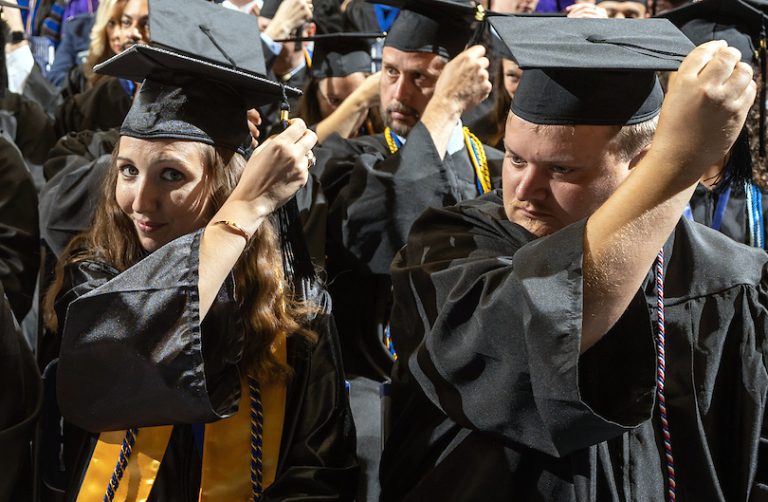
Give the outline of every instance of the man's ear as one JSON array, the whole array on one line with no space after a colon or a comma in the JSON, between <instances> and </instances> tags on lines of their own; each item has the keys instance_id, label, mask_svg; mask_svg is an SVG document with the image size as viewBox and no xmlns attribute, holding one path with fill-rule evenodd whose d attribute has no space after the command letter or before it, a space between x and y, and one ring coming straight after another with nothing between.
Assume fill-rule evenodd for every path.
<instances>
[{"instance_id":1,"label":"man's ear","mask_svg":"<svg viewBox=\"0 0 768 502\"><path fill-rule=\"evenodd\" d=\"M648 144L637 153L630 161L629 165L629 169L633 168L642 160L649 150L651 145L649 144Z\"/></svg>"}]
</instances>

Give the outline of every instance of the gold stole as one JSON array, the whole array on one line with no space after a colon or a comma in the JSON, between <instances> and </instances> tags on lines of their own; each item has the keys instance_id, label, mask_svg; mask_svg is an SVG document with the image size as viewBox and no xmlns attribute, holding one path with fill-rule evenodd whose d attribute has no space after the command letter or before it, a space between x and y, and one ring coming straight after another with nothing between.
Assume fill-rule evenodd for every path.
<instances>
[{"instance_id":1,"label":"gold stole","mask_svg":"<svg viewBox=\"0 0 768 502\"><path fill-rule=\"evenodd\" d=\"M252 501L252 490L250 478L250 448L251 442L250 401L248 379L244 376L241 382L241 397L239 410L234 416L205 425L201 485L199 498L200 502ZM171 435L173 425L140 428L129 460L113 500L121 502L139 502L146 501L151 491ZM262 486L265 490L275 480L284 421L286 397L286 385L279 382L261 386L261 399L264 417L262 458L263 470ZM123 440L126 434L126 430L100 433L77 498L77 502L102 501L118 460ZM279 360L285 364L287 360L286 345L284 340L275 350Z\"/></svg>"}]
</instances>

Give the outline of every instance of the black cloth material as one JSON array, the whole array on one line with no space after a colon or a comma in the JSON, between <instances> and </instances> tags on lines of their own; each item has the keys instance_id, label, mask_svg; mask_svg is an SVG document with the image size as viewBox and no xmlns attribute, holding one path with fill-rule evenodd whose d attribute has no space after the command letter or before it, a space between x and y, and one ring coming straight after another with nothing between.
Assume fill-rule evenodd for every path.
<instances>
[{"instance_id":1,"label":"black cloth material","mask_svg":"<svg viewBox=\"0 0 768 502\"><path fill-rule=\"evenodd\" d=\"M84 262L68 267L65 286L56 304L57 314L66 316L58 377L59 402L65 419L76 427L99 431L131 426L177 424L149 500L156 501L192 501L198 498L200 459L187 424L229 416L237 411L240 395L240 362L244 333L231 278L225 282L205 320L200 324L197 288L200 230L171 242L121 274L100 262ZM330 303L322 288L313 299L322 309L307 325L319 335L315 346L299 336L288 338L288 363L295 372L287 391L286 413L276 480L264 493L264 500L353 500L357 479L354 432L334 326L329 314ZM74 500L83 470L87 465L97 437L79 430L79 441L70 442L68 500Z\"/></svg>"},{"instance_id":2,"label":"black cloth material","mask_svg":"<svg viewBox=\"0 0 768 502\"><path fill-rule=\"evenodd\" d=\"M334 314L339 330L346 369L350 373L381 381L388 376L392 360L382 342L389 317L391 298L389 266L396 253L405 243L411 225L424 210L430 207L441 207L476 197L475 174L466 147L441 159L425 126L419 122L411 131L404 146L395 155L391 154L382 134L345 140L333 135L315 150L318 162L313 171L319 176L330 205L326 263L329 276L329 288L334 300ZM503 153L485 146L493 186L500 186Z\"/></svg>"},{"instance_id":3,"label":"black cloth material","mask_svg":"<svg viewBox=\"0 0 768 502\"><path fill-rule=\"evenodd\" d=\"M25 486L23 482L31 480L30 443L42 403L42 385L33 356L15 319L3 289L3 280L0 284L0 374L3 384L0 393L0 458L0 500L26 500L31 491L31 484Z\"/></svg>"},{"instance_id":4,"label":"black cloth material","mask_svg":"<svg viewBox=\"0 0 768 502\"><path fill-rule=\"evenodd\" d=\"M56 141L57 137L54 131L53 121L46 113L39 104L21 95L7 91L5 95L0 101L0 109L10 112L16 121L16 128L14 138L14 142L26 159L35 164L43 164L47 158L48 152Z\"/></svg>"},{"instance_id":5,"label":"black cloth material","mask_svg":"<svg viewBox=\"0 0 768 502\"><path fill-rule=\"evenodd\" d=\"M206 71L206 76L211 79L221 80L220 71L211 66L207 71L199 67L191 67L197 63L206 62L231 68L236 65L238 70L252 74L264 75L266 70L261 49L258 21L255 17L237 10L223 8L203 0L149 0L149 11L151 26L151 44L189 57L187 63L194 72ZM179 57L179 64L183 64Z\"/></svg>"},{"instance_id":6,"label":"black cloth material","mask_svg":"<svg viewBox=\"0 0 768 502\"><path fill-rule=\"evenodd\" d=\"M528 69L523 72L524 76L521 80L512 101L511 110L516 116L535 124L562 125L630 125L650 120L659 113L664 95L656 74L640 72L606 72L602 73ZM605 95L614 95L617 99L611 99L611 106L606 106ZM634 83L630 86L625 84L630 81ZM540 98L547 95L547 101Z\"/></svg>"},{"instance_id":7,"label":"black cloth material","mask_svg":"<svg viewBox=\"0 0 768 502\"><path fill-rule=\"evenodd\" d=\"M57 137L61 137L69 134L88 130L95 131L103 131L120 127L132 104L132 98L125 90L117 78L105 78L94 87L82 93L72 96L66 100L56 109L54 130Z\"/></svg>"},{"instance_id":8,"label":"black cloth material","mask_svg":"<svg viewBox=\"0 0 768 502\"><path fill-rule=\"evenodd\" d=\"M449 59L454 57L464 50L473 33L472 27L474 16L474 11L468 2L458 0L454 1L448 0L435 7L415 1L410 2L403 7L388 33L384 43L384 47L391 47L406 52L418 52L433 53Z\"/></svg>"},{"instance_id":9,"label":"black cloth material","mask_svg":"<svg viewBox=\"0 0 768 502\"><path fill-rule=\"evenodd\" d=\"M392 323L394 341L401 355L394 373L393 428L381 461L382 500L415 501L426 497L459 500L594 501L665 500L664 450L654 397L656 373L654 331L656 295L652 273L615 326L585 354L579 353L582 306L582 262L584 221L539 239L506 219L500 190L450 208L428 210L414 225L407 246L392 264L395 299ZM682 220L665 246L666 396L676 466L677 500L765 500L768 495L768 424L765 409L768 395L766 289L766 253L739 245L702 225Z\"/></svg>"},{"instance_id":10,"label":"black cloth material","mask_svg":"<svg viewBox=\"0 0 768 502\"><path fill-rule=\"evenodd\" d=\"M93 68L97 73L144 82L121 129L121 133L140 138L164 138L193 140L242 152L250 144L246 111L261 105L276 102L287 96L298 97L302 92L268 79L256 17L229 9L225 9L202 0L150 0L150 22L152 26L152 46L137 44Z\"/></svg>"},{"instance_id":11,"label":"black cloth material","mask_svg":"<svg viewBox=\"0 0 768 502\"><path fill-rule=\"evenodd\" d=\"M103 180L111 161L112 152L119 139L117 128L106 131L86 131L70 134L61 138L50 152L50 157L44 165L45 174L48 180L40 194L40 221L41 237L45 245L58 257L72 238L79 233L90 228L96 205L101 196Z\"/></svg>"},{"instance_id":12,"label":"black cloth material","mask_svg":"<svg viewBox=\"0 0 768 502\"><path fill-rule=\"evenodd\" d=\"M659 17L668 19L679 28L696 45L713 40L726 40L729 46L736 47L742 54L742 61L749 63L758 63L754 58L755 48L760 46L760 40L766 20L765 12L766 8L761 2L749 2L741 0L703 0L661 13Z\"/></svg>"},{"instance_id":13,"label":"black cloth material","mask_svg":"<svg viewBox=\"0 0 768 502\"><path fill-rule=\"evenodd\" d=\"M139 91L120 129L121 135L144 139L166 138L197 141L205 144L224 147L234 151L242 150L243 145L250 144L250 136L246 114L247 106L235 90L225 85L214 82L201 82L198 78L190 77L181 85L163 84L153 80L146 80Z\"/></svg>"},{"instance_id":14,"label":"black cloth material","mask_svg":"<svg viewBox=\"0 0 768 502\"><path fill-rule=\"evenodd\" d=\"M22 320L31 307L35 288L40 259L39 242L40 235L38 225L38 201L36 189L22 157L16 146L4 137L0 137L0 180L0 278L14 314L18 320Z\"/></svg>"},{"instance_id":15,"label":"black cloth material","mask_svg":"<svg viewBox=\"0 0 768 502\"><path fill-rule=\"evenodd\" d=\"M719 232L739 243L750 245L749 214L750 209L747 204L744 184L732 184L730 193L721 222ZM718 187L711 191L700 183L695 190L689 203L694 221L710 227L712 226L715 212L718 202L723 192L723 187ZM763 221L768 221L768 196L760 191L763 205Z\"/></svg>"},{"instance_id":16,"label":"black cloth material","mask_svg":"<svg viewBox=\"0 0 768 502\"><path fill-rule=\"evenodd\" d=\"M667 20L597 19L577 19L493 16L487 21L502 41L507 53L524 71L511 105L512 112L530 123L557 125L630 125L646 121L658 114L664 95L654 72L661 70L676 70L683 59L693 48L693 44Z\"/></svg>"}]
</instances>

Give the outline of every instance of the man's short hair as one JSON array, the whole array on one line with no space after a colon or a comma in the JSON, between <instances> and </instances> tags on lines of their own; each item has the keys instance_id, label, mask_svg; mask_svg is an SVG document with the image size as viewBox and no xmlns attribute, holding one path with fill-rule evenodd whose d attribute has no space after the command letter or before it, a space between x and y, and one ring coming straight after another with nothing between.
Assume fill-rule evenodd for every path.
<instances>
[{"instance_id":1,"label":"man's short hair","mask_svg":"<svg viewBox=\"0 0 768 502\"><path fill-rule=\"evenodd\" d=\"M637 124L622 126L618 132L611 141L610 148L619 156L622 161L627 161L632 159L651 143L658 124L658 115L651 119Z\"/></svg>"}]
</instances>

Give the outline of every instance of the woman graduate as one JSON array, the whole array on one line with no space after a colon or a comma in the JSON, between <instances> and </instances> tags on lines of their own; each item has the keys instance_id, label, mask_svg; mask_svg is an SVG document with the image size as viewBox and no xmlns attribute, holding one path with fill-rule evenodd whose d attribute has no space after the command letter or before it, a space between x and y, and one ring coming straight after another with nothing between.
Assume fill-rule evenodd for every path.
<instances>
[{"instance_id":1,"label":"woman graduate","mask_svg":"<svg viewBox=\"0 0 768 502\"><path fill-rule=\"evenodd\" d=\"M245 110L281 97L280 86L258 76L264 72L263 61L252 50L260 44L256 18L195 0L151 0L152 39L161 47L135 46L104 64L99 71L134 79L147 76L124 123L92 229L73 240L61 257L53 289L48 293L47 312L62 334L57 393L63 417L76 428L66 433L64 458L68 468L68 500L351 500L357 478L354 433L334 331L323 295L298 303L284 274L283 254L269 216L305 183L315 137L299 120L260 147L247 163L237 151L248 135ZM195 56L178 51L186 46Z\"/></svg>"}]
</instances>

